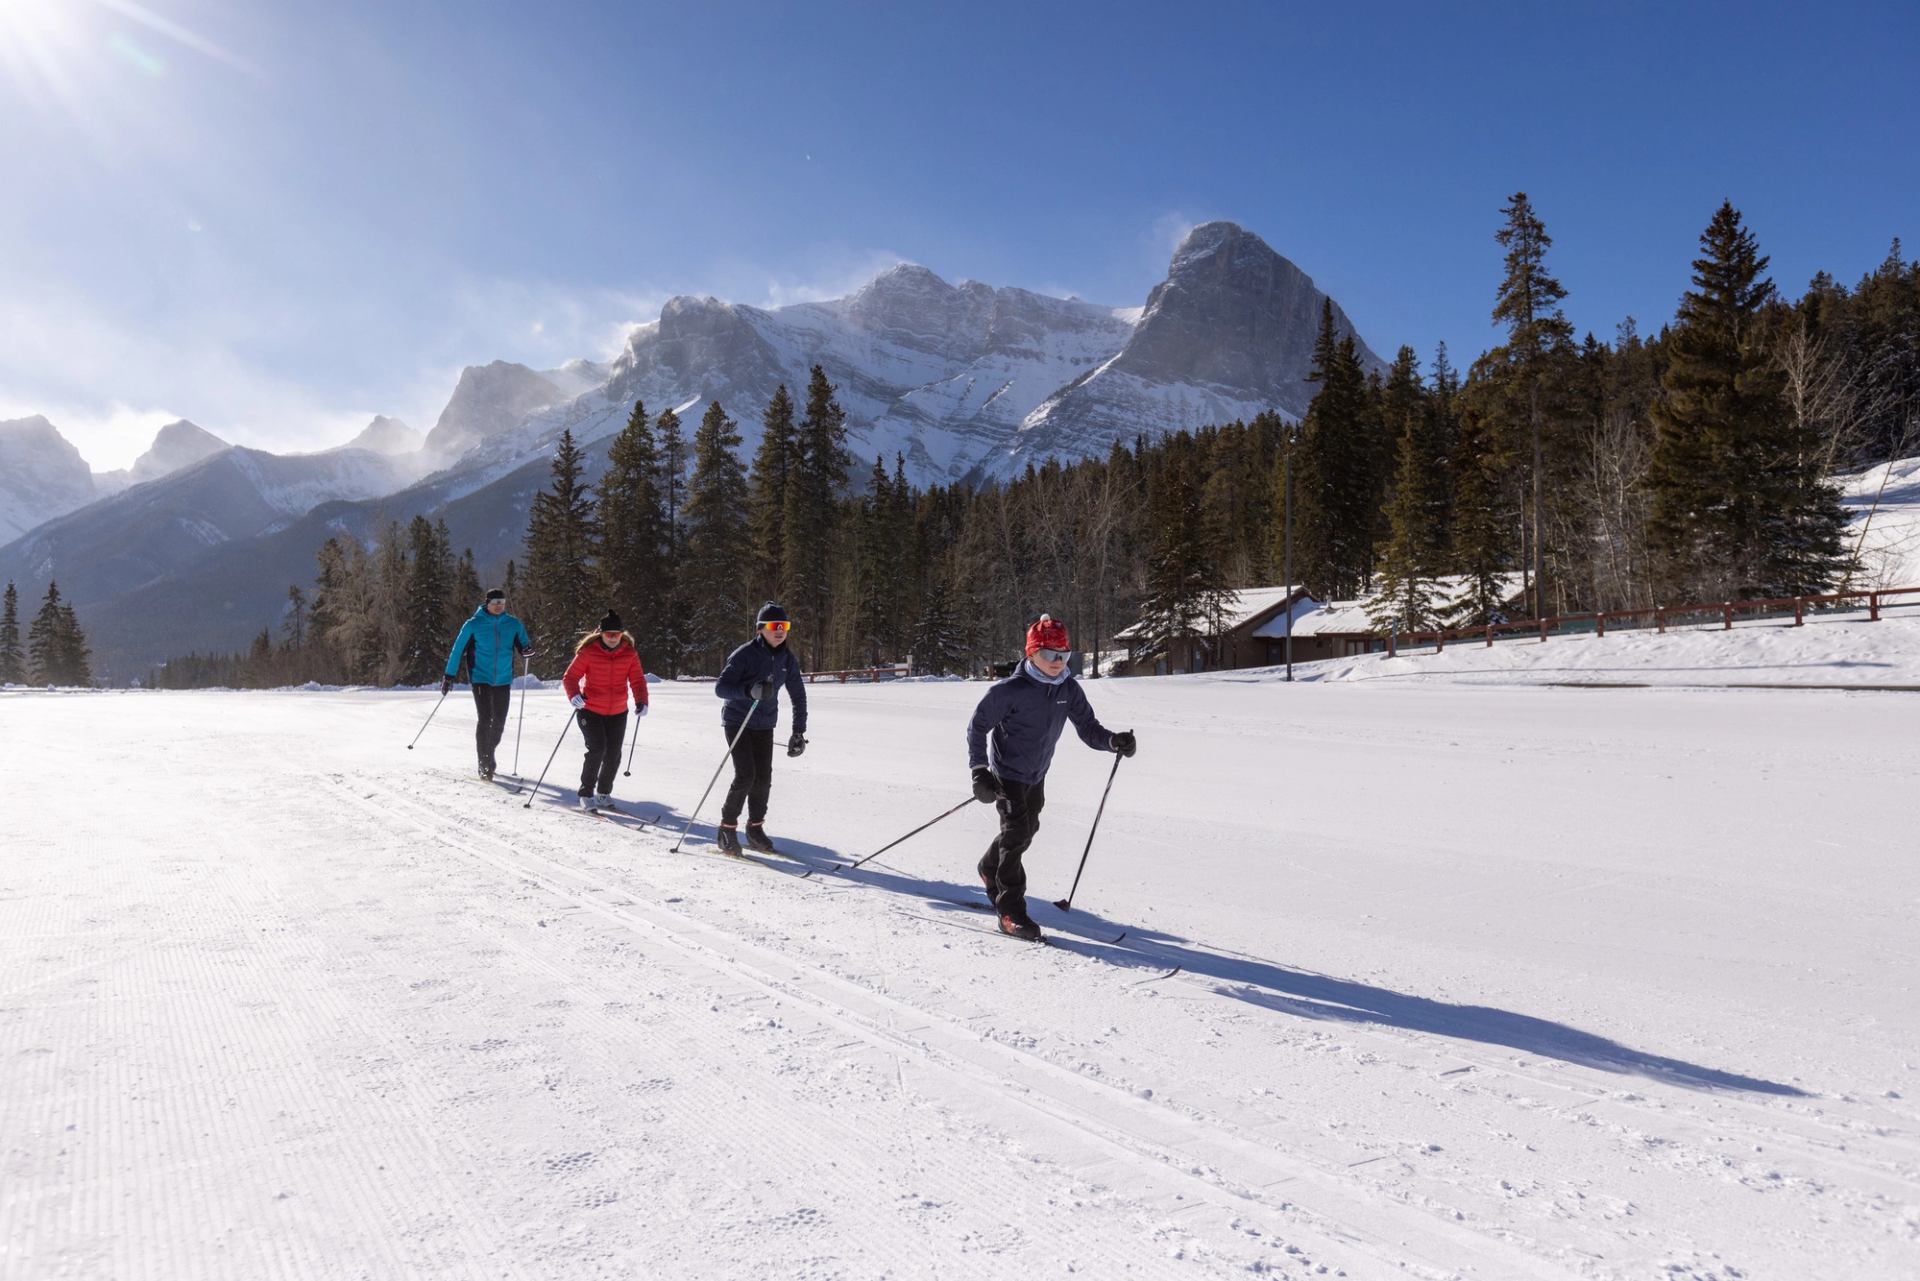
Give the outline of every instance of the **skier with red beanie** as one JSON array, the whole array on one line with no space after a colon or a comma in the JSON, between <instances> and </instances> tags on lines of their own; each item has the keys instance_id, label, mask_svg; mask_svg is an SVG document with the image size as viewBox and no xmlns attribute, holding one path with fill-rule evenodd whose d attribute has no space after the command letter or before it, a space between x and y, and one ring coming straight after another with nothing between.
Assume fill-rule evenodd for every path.
<instances>
[{"instance_id":1,"label":"skier with red beanie","mask_svg":"<svg viewBox=\"0 0 1920 1281\"><path fill-rule=\"evenodd\" d=\"M579 792L579 805L583 811L616 810L609 792L619 763L626 726L629 690L638 719L647 716L649 701L646 679L631 636L625 632L619 615L611 610L601 619L599 629L582 636L562 681L587 745Z\"/></svg>"},{"instance_id":2,"label":"skier with red beanie","mask_svg":"<svg viewBox=\"0 0 1920 1281\"><path fill-rule=\"evenodd\" d=\"M981 700L967 728L969 763L976 800L997 805L1001 828L976 868L998 913L1001 932L1038 942L1043 937L1026 908L1026 877L1022 860L1038 829L1038 816L1045 803L1044 783L1057 742L1070 719L1083 742L1093 749L1131 757L1137 748L1133 731L1110 732L1097 719L1077 679L1068 671L1069 639L1065 626L1044 613L1027 631L1024 660L1013 675L993 685Z\"/></svg>"}]
</instances>

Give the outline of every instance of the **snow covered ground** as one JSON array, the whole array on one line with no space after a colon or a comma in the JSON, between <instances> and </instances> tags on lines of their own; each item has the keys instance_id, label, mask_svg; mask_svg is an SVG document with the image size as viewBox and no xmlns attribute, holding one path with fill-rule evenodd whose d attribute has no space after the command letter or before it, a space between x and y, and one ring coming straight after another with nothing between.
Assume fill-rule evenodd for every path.
<instances>
[{"instance_id":1,"label":"snow covered ground","mask_svg":"<svg viewBox=\"0 0 1920 1281\"><path fill-rule=\"evenodd\" d=\"M1064 741L1030 870L1047 949L990 935L971 870L993 816L973 805L855 873L810 876L668 849L672 836L599 821L469 779L471 705L456 695L410 753L432 693L0 693L0 765L8 782L0 863L0 1277L1171 1277L1909 1279L1920 1274L1920 866L1914 859L1915 696L1895 693L1506 687L1405 679L1294 684L1230 674L1090 684L1103 719L1139 730L1141 754L1122 765L1071 914L1043 904L1066 893L1112 760ZM856 859L968 795L961 727L981 685L816 686L810 750L777 763L771 829L807 865ZM621 798L643 814L687 812L723 749L709 688L662 683ZM552 690L529 703L519 763L534 773L566 722ZM578 737L566 738L553 777L577 770Z\"/></svg>"}]
</instances>

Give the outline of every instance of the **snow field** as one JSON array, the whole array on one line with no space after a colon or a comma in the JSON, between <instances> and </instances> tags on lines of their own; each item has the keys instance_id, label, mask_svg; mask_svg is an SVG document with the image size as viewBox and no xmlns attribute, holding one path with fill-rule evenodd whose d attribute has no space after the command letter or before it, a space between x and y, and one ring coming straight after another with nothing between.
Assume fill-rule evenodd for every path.
<instances>
[{"instance_id":1,"label":"snow field","mask_svg":"<svg viewBox=\"0 0 1920 1281\"><path fill-rule=\"evenodd\" d=\"M1229 675L1088 684L1103 721L1140 732L1141 755L1122 764L1072 913L1047 905L1066 893L1112 759L1063 739L1029 870L1036 918L1058 941L1044 949L992 936L971 866L992 830L991 810L973 805L851 875L797 872L861 857L967 795L962 726L983 685L815 686L807 755L777 759L770 830L798 859L786 870L667 850L674 834L562 812L554 783L578 777L578 735L570 733L537 800L470 780L472 706L454 696L409 753L432 693L0 694L0 757L11 780L0 910L0 1277L353 1276L968 1277L1021 1272L1112 1276L1906 1278L1920 1270L1920 1035L1914 1009L1913 704L1905 694L1490 688L1433 682L1300 685ZM663 682L618 795L628 810L685 816L725 749L709 688ZM566 719L557 692L530 694L520 765L535 774ZM716 795L687 845L708 851Z\"/></svg>"}]
</instances>

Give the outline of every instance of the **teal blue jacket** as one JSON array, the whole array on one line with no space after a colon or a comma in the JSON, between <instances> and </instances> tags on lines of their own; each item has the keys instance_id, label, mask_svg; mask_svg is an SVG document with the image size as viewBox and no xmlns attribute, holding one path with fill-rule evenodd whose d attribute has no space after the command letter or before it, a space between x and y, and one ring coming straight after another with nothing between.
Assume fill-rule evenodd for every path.
<instances>
[{"instance_id":1,"label":"teal blue jacket","mask_svg":"<svg viewBox=\"0 0 1920 1281\"><path fill-rule=\"evenodd\" d=\"M515 652L531 650L532 645L524 624L515 615L505 612L496 617L487 613L483 603L461 627L448 657L445 674L450 677L457 675L462 659L470 659L470 681L475 684L510 685L513 681Z\"/></svg>"}]
</instances>

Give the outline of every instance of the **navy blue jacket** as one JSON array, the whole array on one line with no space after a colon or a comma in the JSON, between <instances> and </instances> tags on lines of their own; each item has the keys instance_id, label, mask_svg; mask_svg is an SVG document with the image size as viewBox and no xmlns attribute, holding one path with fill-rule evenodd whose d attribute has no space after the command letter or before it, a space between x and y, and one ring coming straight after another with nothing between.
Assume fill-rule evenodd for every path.
<instances>
[{"instance_id":1,"label":"navy blue jacket","mask_svg":"<svg viewBox=\"0 0 1920 1281\"><path fill-rule=\"evenodd\" d=\"M754 639L741 646L730 655L715 685L715 695L726 701L722 715L723 725L729 734L738 730L753 703L748 688L763 679L771 680L775 687L773 695L759 704L749 723L753 729L773 729L778 722L778 689L783 683L794 707L794 733L804 734L807 723L807 699L799 661L787 644L775 649L757 634Z\"/></svg>"},{"instance_id":2,"label":"navy blue jacket","mask_svg":"<svg viewBox=\"0 0 1920 1281\"><path fill-rule=\"evenodd\" d=\"M1071 719L1081 740L1096 750L1111 751L1112 734L1097 719L1077 679L1067 674L1059 684L1048 683L1023 662L1013 675L993 685L979 703L966 731L970 769L989 764L989 744L994 774L1025 784L1041 783L1050 767L1054 750L1067 721Z\"/></svg>"},{"instance_id":3,"label":"navy blue jacket","mask_svg":"<svg viewBox=\"0 0 1920 1281\"><path fill-rule=\"evenodd\" d=\"M510 613L490 615L483 604L464 623L453 644L445 669L446 676L455 676L463 658L470 658L470 680L477 684L508 685L513 682L515 653L533 648L522 621Z\"/></svg>"}]
</instances>

